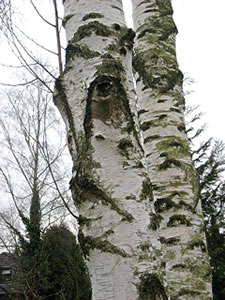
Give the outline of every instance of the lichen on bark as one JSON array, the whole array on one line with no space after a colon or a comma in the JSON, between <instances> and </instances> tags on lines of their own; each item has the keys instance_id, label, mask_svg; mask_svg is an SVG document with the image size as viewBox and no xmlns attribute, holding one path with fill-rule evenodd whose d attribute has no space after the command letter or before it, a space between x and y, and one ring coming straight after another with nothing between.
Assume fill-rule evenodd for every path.
<instances>
[{"instance_id":1,"label":"lichen on bark","mask_svg":"<svg viewBox=\"0 0 225 300\"><path fill-rule=\"evenodd\" d=\"M132 75L131 62L134 34L133 30L126 28L122 11L122 2L117 0L115 7L109 0L80 1L75 3L71 0L67 0L65 4L65 25L68 41L66 67L55 97L57 105L61 111L70 133L70 139L74 145L73 165L73 175L70 183L72 194L80 215L79 221L80 229L79 239L87 258L87 264L89 268L93 291L93 299L138 299L138 293L137 288L141 275L151 269L156 272L157 265L161 265L160 244L156 230L149 225L154 214L152 203L152 190L138 129L137 112ZM151 240L151 246L147 251L139 245L146 244ZM158 270L157 274L162 274L163 270Z\"/></svg>"},{"instance_id":2,"label":"lichen on bark","mask_svg":"<svg viewBox=\"0 0 225 300\"><path fill-rule=\"evenodd\" d=\"M204 284L194 271L188 268L178 278L174 265L180 265L185 259L196 256L200 259L196 261L196 267L200 269L200 262L205 259L206 263L201 269L208 270L209 262L204 247L204 235L201 231L202 223L201 208L199 202L199 179L192 163L188 140L186 134L184 118L184 99L182 87L183 75L179 68L176 57L175 38L177 30L172 17L173 10L170 0L157 0L153 1L133 0L134 16L134 25L136 33L133 64L135 72L137 99L139 114L140 129L142 133L144 150L148 169L152 184L153 204L154 211L152 217L152 221L149 226L155 229L159 232L163 255L166 264L165 269L165 278L168 296L172 299L186 299L187 295L191 299L211 299L211 284L210 272L205 272Z\"/></svg>"},{"instance_id":3,"label":"lichen on bark","mask_svg":"<svg viewBox=\"0 0 225 300\"><path fill-rule=\"evenodd\" d=\"M169 299L180 299L187 296L191 299L210 297L209 278L207 256L204 250L204 234L200 231L201 221L201 210L198 201L198 186L196 173L193 167L184 125L184 98L182 92L182 84L183 76L176 61L175 37L177 30L172 17L171 0L133 0L136 37L134 31L126 28L121 1L102 0L66 0L65 5L65 27L68 41L66 67L63 75L57 83L55 101L63 116L68 129L69 138L74 149L71 152L74 164L71 185L72 194L80 215L80 242L86 255L93 289L93 300L118 299L162 300ZM197 256L198 276L204 276L205 286L191 268L188 259ZM137 84L134 88L131 59L135 38L135 46L133 65ZM186 270L178 278L176 270Z\"/></svg>"}]
</instances>

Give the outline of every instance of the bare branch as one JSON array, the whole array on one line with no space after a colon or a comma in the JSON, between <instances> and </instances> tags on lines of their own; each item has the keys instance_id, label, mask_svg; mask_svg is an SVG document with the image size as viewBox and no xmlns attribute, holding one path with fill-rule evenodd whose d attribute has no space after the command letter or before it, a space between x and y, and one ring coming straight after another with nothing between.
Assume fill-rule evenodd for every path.
<instances>
[{"instance_id":1,"label":"bare branch","mask_svg":"<svg viewBox=\"0 0 225 300\"><path fill-rule=\"evenodd\" d=\"M30 0L31 3L33 7L38 15L44 22L53 27L55 27L55 25L46 20L42 15L34 4L32 0Z\"/></svg>"},{"instance_id":2,"label":"bare branch","mask_svg":"<svg viewBox=\"0 0 225 300\"><path fill-rule=\"evenodd\" d=\"M39 79L35 78L34 79L27 82L21 83L11 84L1 83L0 81L0 85L10 87L16 87L25 86L33 83L37 81Z\"/></svg>"},{"instance_id":3,"label":"bare branch","mask_svg":"<svg viewBox=\"0 0 225 300\"><path fill-rule=\"evenodd\" d=\"M55 20L56 36L57 43L58 55L58 61L59 71L59 75L62 75L63 73L62 58L61 49L60 32L58 20L58 12L56 0L53 0L53 2L55 13Z\"/></svg>"}]
</instances>

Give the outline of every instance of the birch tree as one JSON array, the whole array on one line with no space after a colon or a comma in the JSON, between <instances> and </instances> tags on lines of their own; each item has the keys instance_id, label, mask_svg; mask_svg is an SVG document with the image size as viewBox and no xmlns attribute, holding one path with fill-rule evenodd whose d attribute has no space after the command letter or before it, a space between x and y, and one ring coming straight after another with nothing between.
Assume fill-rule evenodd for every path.
<instances>
[{"instance_id":1,"label":"birch tree","mask_svg":"<svg viewBox=\"0 0 225 300\"><path fill-rule=\"evenodd\" d=\"M184 123L184 100L182 88L183 75L179 69L176 58L175 40L177 29L172 18L172 11L171 1L146 1L134 0L134 19L136 34L135 54L133 63L136 73L140 128L142 129L145 153L152 183L154 207L161 221L159 225L159 232L165 264L165 272L169 293L173 297L201 299L208 299L211 293L210 288L210 270L206 252L205 238L203 228L201 206L199 199L199 181L197 173L193 166Z\"/></svg>"},{"instance_id":2,"label":"birch tree","mask_svg":"<svg viewBox=\"0 0 225 300\"><path fill-rule=\"evenodd\" d=\"M66 65L64 73L57 81L54 100L62 115L68 129L68 143L73 161L73 172L71 182L71 188L74 200L79 212L80 231L79 240L86 257L92 283L93 300L125 299L212 299L211 293L210 272L203 229L201 207L199 201L199 186L197 174L193 166L184 124L184 101L182 89L182 74L177 66L175 46L176 27L172 19L172 9L170 1L133 1L136 37L133 60L132 53L135 34L133 30L126 28L121 0L110 1L64 0L65 13L64 22L67 38ZM132 66L135 70L136 86L133 79Z\"/></svg>"},{"instance_id":3,"label":"birch tree","mask_svg":"<svg viewBox=\"0 0 225 300\"><path fill-rule=\"evenodd\" d=\"M65 141L59 136L63 134L63 131L58 129L60 122L59 118L52 108L51 100L51 94L45 91L45 86L37 83L26 87L26 90L19 89L15 90L10 90L7 95L3 98L2 109L0 119L0 142L1 146L0 167L0 182L4 197L5 210L10 207L15 210L12 216L8 216L2 208L0 214L0 220L4 223L3 227L8 228L13 238L15 234L13 249L17 246L16 242L20 241L23 245L28 244L33 252L38 248L42 231L52 224L63 222L68 214L67 208L73 214L70 208L70 194L68 193L67 174L66 168L63 170L61 165L66 164ZM1 231L0 239L7 247L8 241L3 238ZM24 234L24 229L27 235Z\"/></svg>"}]
</instances>

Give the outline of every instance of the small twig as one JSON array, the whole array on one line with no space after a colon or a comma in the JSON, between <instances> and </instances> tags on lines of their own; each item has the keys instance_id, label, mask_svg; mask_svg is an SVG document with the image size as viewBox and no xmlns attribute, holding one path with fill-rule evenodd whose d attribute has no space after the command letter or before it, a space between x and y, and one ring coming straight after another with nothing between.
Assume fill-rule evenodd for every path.
<instances>
[{"instance_id":1,"label":"small twig","mask_svg":"<svg viewBox=\"0 0 225 300\"><path fill-rule=\"evenodd\" d=\"M58 16L58 12L56 0L53 0L53 2L55 13L55 20L56 36L57 42L58 58L59 73L60 77L63 73L62 59L61 48L60 34L59 27Z\"/></svg>"},{"instance_id":2,"label":"small twig","mask_svg":"<svg viewBox=\"0 0 225 300\"><path fill-rule=\"evenodd\" d=\"M36 12L41 19L49 25L53 27L55 27L55 25L46 20L41 14L37 8L34 4L32 0L30 0L31 3Z\"/></svg>"}]
</instances>

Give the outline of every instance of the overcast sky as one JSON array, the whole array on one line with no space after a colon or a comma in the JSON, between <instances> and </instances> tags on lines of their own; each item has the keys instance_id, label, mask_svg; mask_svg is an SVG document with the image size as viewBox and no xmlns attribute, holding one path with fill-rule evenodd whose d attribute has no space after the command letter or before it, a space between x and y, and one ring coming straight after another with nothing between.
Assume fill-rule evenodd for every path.
<instances>
[{"instance_id":1,"label":"overcast sky","mask_svg":"<svg viewBox=\"0 0 225 300\"><path fill-rule=\"evenodd\" d=\"M177 52L181 70L186 73L196 81L192 88L194 92L191 96L187 98L187 102L193 104L197 103L201 105L202 111L206 113L204 119L208 124L207 132L211 136L222 139L225 143L225 131L224 127L225 113L225 92L224 94L225 78L224 74L225 66L225 20L224 16L225 10L225 0L173 0L174 12L174 16L179 32L177 39Z\"/></svg>"}]
</instances>

